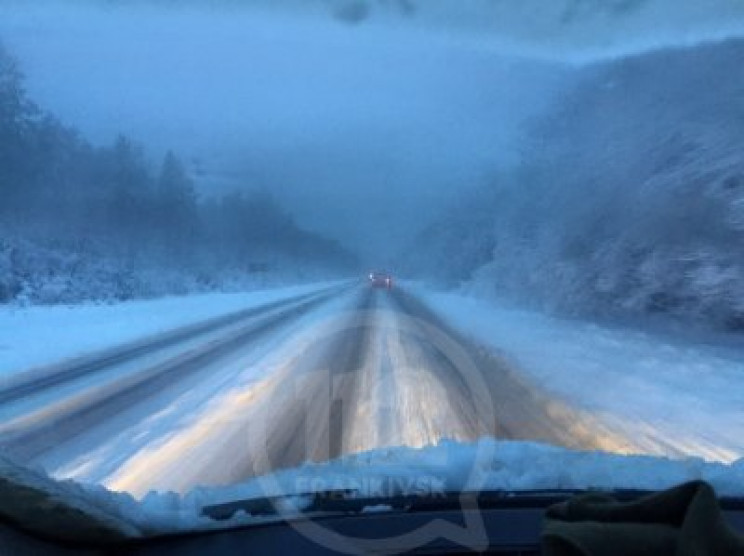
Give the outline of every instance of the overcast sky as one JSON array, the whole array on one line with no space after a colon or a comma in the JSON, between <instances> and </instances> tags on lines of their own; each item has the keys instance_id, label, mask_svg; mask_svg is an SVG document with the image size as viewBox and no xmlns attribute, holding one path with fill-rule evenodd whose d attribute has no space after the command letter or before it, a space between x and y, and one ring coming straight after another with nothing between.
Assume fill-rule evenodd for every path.
<instances>
[{"instance_id":1,"label":"overcast sky","mask_svg":"<svg viewBox=\"0 0 744 556\"><path fill-rule=\"evenodd\" d=\"M198 2L171 3L157 2L25 2L0 0L0 37L21 62L32 97L96 143L108 143L120 132L130 135L158 154L171 147L205 171L199 185L207 192L233 187L264 187L276 193L305 226L336 237L373 260L396 250L460 189L481 183L499 168L512 162L523 121L543 110L563 84L563 61L577 61L578 54L606 49L604 56L629 43L648 44L660 33L648 34L634 14L616 12L620 23L635 33L625 41L609 41L607 10L587 11L590 1L558 2L534 17L534 25L506 26L497 42L477 11L506 3L460 2L461 14L439 0L425 4L429 9L404 17L392 7L386 12L338 12L346 0L304 1ZM693 1L687 18L664 22L662 35L691 39L689 23L695 16L708 36L725 27L701 13ZM605 6L636 6L655 14L670 2L605 2ZM580 39L572 50L565 32L567 27ZM742 4L716 0L718 7L734 10ZM348 25L349 15L369 19ZM547 29L552 44L539 41ZM537 5L527 0L519 8Z\"/></svg>"}]
</instances>

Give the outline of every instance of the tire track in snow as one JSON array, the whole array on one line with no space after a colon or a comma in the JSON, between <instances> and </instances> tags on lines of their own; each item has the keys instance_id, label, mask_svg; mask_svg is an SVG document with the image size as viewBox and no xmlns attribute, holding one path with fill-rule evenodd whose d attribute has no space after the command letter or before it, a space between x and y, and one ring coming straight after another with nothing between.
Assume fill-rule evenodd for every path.
<instances>
[{"instance_id":1,"label":"tire track in snow","mask_svg":"<svg viewBox=\"0 0 744 556\"><path fill-rule=\"evenodd\" d=\"M334 291L311 296L309 300L279 305L279 310L257 321L252 320L247 324L218 339L211 340L203 346L189 350L156 365L106 384L89 389L39 410L0 425L0 445L17 459L28 462L61 441L66 442L100 423L105 421L172 386L175 381L181 381L199 372L208 364L228 355L248 342L255 341L273 332L324 303L338 293Z\"/></svg>"},{"instance_id":2,"label":"tire track in snow","mask_svg":"<svg viewBox=\"0 0 744 556\"><path fill-rule=\"evenodd\" d=\"M34 395L44 390L83 378L129 361L151 355L160 350L242 322L272 311L298 303L328 292L322 291L305 294L253 307L203 321L108 349L54 364L19 372L7 377L3 377L0 383L0 404L9 404L22 398Z\"/></svg>"},{"instance_id":3,"label":"tire track in snow","mask_svg":"<svg viewBox=\"0 0 744 556\"><path fill-rule=\"evenodd\" d=\"M623 451L626 440L606 429L596 420L542 393L539 388L522 379L517 371L450 328L406 290L381 291L364 287L352 292L351 305L335 304L326 311L329 321L313 319L307 329L297 330L265 358L271 371L261 379L223 393L188 426L137 454L104 482L108 487L143 494L153 488L186 492L197 485L227 485L310 461L320 462L363 451L400 445L419 447L450 439L473 441L483 436L541 441L573 448ZM471 357L486 387L474 392L468 381L448 358L437 341L441 332ZM486 396L493 403L494 413L488 421L475 410Z\"/></svg>"},{"instance_id":4,"label":"tire track in snow","mask_svg":"<svg viewBox=\"0 0 744 556\"><path fill-rule=\"evenodd\" d=\"M456 341L467 350L481 375L486 382L494 411L494 422L484 430L477 431L482 435L503 439L538 441L574 449L587 450L604 450L617 453L638 453L643 451L635 440L624 435L606 424L599 418L585 411L571 407L567 402L549 395L490 351L469 340L448 325L414 296L399 290L394 295L394 302L406 313L434 325ZM449 394L462 393L463 387L462 377L445 367L431 366L431 370L449 385L447 389ZM465 407L461 403L459 412Z\"/></svg>"}]
</instances>

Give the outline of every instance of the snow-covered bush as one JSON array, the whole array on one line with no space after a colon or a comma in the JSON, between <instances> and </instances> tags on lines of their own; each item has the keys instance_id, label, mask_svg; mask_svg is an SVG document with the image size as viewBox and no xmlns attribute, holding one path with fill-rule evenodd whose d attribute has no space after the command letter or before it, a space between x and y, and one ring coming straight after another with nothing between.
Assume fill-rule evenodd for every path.
<instances>
[{"instance_id":1,"label":"snow-covered bush","mask_svg":"<svg viewBox=\"0 0 744 556\"><path fill-rule=\"evenodd\" d=\"M565 101L556 115L536 126L537 139L525 153L525 168L509 186L511 195L530 200L497 207L494 215L496 244L491 264L479 271L477 280L500 290L540 299L559 309L584 312L637 313L659 312L729 327L740 327L744 321L744 232L742 225L744 198L744 75L740 70L744 43L734 42L675 51L653 53L588 69L582 85Z\"/></svg>"},{"instance_id":2,"label":"snow-covered bush","mask_svg":"<svg viewBox=\"0 0 744 556\"><path fill-rule=\"evenodd\" d=\"M213 291L235 291L296 283L303 280L319 280L333 276L335 271L322 259L316 262L308 261L300 267L291 256L274 254L271 258L265 250L255 254L256 260L270 260L270 264L245 262L241 265L230 262L209 261L199 264L176 266L164 260L144 254L140 257L126 258L115 252L107 242L103 241L85 243L44 239L12 238L6 232L6 239L0 242L0 303L43 304L66 304L86 301L117 302L133 299Z\"/></svg>"}]
</instances>

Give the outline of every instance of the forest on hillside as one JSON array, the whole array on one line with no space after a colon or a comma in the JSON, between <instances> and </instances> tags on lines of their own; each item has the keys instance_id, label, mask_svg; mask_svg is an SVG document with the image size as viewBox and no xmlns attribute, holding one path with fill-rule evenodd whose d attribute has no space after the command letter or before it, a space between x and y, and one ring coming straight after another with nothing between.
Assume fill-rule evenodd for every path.
<instances>
[{"instance_id":1,"label":"forest on hillside","mask_svg":"<svg viewBox=\"0 0 744 556\"><path fill-rule=\"evenodd\" d=\"M435 277L442 283L492 297L508 297L562 313L609 316L654 314L726 329L744 330L744 74L741 70L744 41L731 41L657 51L577 68L573 82L543 115L534 119L523 132L521 164L504 170L486 187L474 188L429 227L412 247L405 263L412 274Z\"/></svg>"},{"instance_id":2,"label":"forest on hillside","mask_svg":"<svg viewBox=\"0 0 744 556\"><path fill-rule=\"evenodd\" d=\"M181 159L171 151L155 164L142 145L122 135L110 146L96 146L32 101L25 90L21 68L10 52L0 45L0 303L14 301L52 303L88 300L119 300L137 297L249 286L277 281L289 281L326 276L353 268L355 258L337 243L302 229L261 184L250 184L230 192L212 195L200 191Z\"/></svg>"}]
</instances>

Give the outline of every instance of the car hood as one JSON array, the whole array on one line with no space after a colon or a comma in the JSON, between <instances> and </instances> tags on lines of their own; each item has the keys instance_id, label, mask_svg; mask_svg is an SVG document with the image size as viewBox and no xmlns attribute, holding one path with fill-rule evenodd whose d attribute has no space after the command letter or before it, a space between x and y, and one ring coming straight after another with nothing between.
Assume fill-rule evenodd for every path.
<instances>
[{"instance_id":1,"label":"car hood","mask_svg":"<svg viewBox=\"0 0 744 556\"><path fill-rule=\"evenodd\" d=\"M535 501L537 497L559 498L588 489L633 493L659 490L698 478L708 481L721 496L744 497L744 460L729 464L706 462L699 459L680 459L574 451L538 443L484 439L473 443L446 442L425 448L391 448L347 456L330 462L313 463L250 479L236 485L199 487L188 493L151 493L138 500L126 493L112 492L103 487L56 480L0 456L0 515L44 536L62 535L82 542L102 534L108 538L129 538L244 525L316 513L393 511L405 508L423 508L460 503L464 496L486 504L510 503L518 499Z\"/></svg>"}]
</instances>

